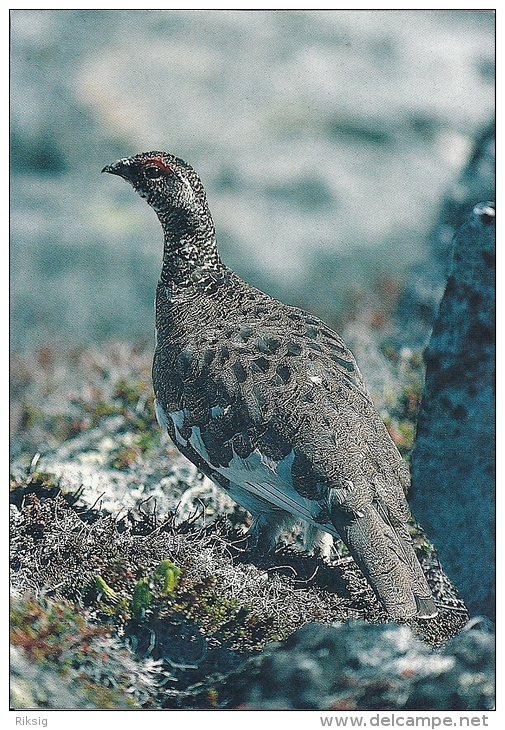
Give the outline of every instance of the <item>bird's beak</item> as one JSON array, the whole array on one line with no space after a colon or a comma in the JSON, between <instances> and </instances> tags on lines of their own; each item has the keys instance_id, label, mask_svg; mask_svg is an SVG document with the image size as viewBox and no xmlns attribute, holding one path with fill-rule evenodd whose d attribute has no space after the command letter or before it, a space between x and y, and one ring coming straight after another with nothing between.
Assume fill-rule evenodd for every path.
<instances>
[{"instance_id":1,"label":"bird's beak","mask_svg":"<svg viewBox=\"0 0 505 730\"><path fill-rule=\"evenodd\" d=\"M131 177L131 173L130 166L125 160L119 160L112 164L105 166L101 171L102 173L105 172L123 177L123 178L128 179Z\"/></svg>"}]
</instances>

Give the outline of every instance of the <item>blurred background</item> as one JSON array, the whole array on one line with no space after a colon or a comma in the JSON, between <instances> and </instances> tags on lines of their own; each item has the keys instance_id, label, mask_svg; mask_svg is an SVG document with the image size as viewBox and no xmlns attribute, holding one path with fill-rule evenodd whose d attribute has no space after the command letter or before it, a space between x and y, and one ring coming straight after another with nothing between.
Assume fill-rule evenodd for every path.
<instances>
[{"instance_id":1,"label":"blurred background","mask_svg":"<svg viewBox=\"0 0 505 730\"><path fill-rule=\"evenodd\" d=\"M492 119L494 108L494 14L484 11L202 11L12 10L11 19L11 342L13 351L25 354L42 345L69 347L112 339L135 340L153 337L153 296L161 264L162 236L156 216L124 181L99 174L103 165L144 150L164 150L185 158L199 173L207 190L223 260L244 278L289 303L305 307L339 327L371 303L380 312L392 307L401 289L428 256L428 236L438 219L441 201L467 165L476 139Z\"/></svg>"}]
</instances>

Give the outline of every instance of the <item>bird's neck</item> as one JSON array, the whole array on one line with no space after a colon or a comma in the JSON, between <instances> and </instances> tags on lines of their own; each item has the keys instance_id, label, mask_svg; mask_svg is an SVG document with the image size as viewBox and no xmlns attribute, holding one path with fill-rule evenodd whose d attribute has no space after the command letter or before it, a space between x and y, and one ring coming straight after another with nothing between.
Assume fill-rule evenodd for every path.
<instances>
[{"instance_id":1,"label":"bird's neck","mask_svg":"<svg viewBox=\"0 0 505 730\"><path fill-rule=\"evenodd\" d=\"M172 210L165 212L158 212L158 216L161 222L164 234L164 241L163 264L160 278L164 285L184 288L194 286L205 286L207 281L218 279L225 268L219 256L217 248L214 225L208 207L196 212L190 211Z\"/></svg>"}]
</instances>

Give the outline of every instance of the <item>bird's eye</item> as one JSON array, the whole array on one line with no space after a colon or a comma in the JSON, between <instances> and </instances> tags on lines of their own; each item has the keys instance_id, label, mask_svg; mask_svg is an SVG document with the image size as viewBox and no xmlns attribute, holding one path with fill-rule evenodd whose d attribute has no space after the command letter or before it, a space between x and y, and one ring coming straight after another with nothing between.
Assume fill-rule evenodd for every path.
<instances>
[{"instance_id":1,"label":"bird's eye","mask_svg":"<svg viewBox=\"0 0 505 730\"><path fill-rule=\"evenodd\" d=\"M163 176L163 171L158 167L153 165L153 166L146 167L144 171L145 175L148 179L157 179Z\"/></svg>"}]
</instances>

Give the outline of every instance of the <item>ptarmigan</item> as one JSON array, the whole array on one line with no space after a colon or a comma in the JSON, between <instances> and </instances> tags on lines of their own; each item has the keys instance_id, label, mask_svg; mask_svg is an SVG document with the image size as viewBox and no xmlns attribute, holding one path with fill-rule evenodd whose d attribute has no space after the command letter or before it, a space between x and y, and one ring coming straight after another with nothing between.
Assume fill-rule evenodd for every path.
<instances>
[{"instance_id":1,"label":"ptarmigan","mask_svg":"<svg viewBox=\"0 0 505 730\"><path fill-rule=\"evenodd\" d=\"M215 230L202 182L189 164L170 154L154 151L122 159L102 170L125 178L156 212L164 232L163 266L156 292L156 345L153 367L156 415L180 451L254 517L251 535L263 549L272 549L278 529L299 519L311 525L314 538L319 530L342 538L390 616L396 620L434 616L437 612L429 587L414 552L407 524L409 510L405 497L410 475L370 398L354 358L339 336L319 319L297 308L285 305L246 283L222 263L217 249Z\"/></svg>"}]
</instances>

